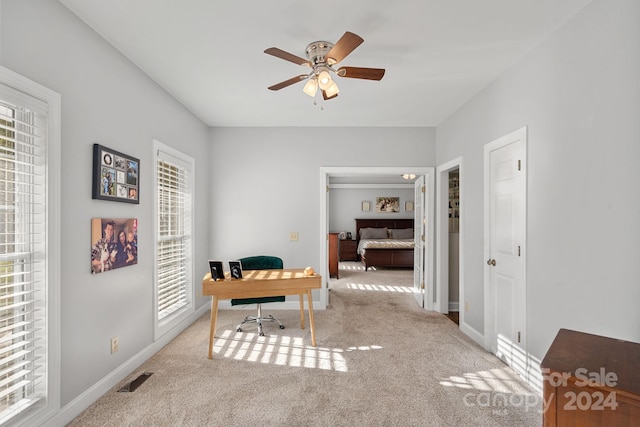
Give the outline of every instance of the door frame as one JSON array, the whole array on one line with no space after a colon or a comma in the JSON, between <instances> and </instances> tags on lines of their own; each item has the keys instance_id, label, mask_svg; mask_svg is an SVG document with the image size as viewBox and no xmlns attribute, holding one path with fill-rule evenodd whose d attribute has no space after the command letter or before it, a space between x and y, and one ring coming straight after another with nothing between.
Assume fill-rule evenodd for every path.
<instances>
[{"instance_id":1,"label":"door frame","mask_svg":"<svg viewBox=\"0 0 640 427\"><path fill-rule=\"evenodd\" d=\"M402 166L396 167L366 167L348 166L346 167L320 167L320 184L319 188L320 198L320 233L319 237L320 247L320 273L325 279L322 284L320 295L320 308L325 309L328 305L328 286L329 282L327 253L328 247L328 183L330 175L343 175L348 174L354 176L363 175L401 175L409 172L425 176L425 184L427 195L425 199L425 213L427 217L427 224L428 236L434 235L435 167ZM425 275L425 296L434 294L434 238L427 240L427 252L424 266L427 271ZM433 297L424 302L425 309L433 310Z\"/></svg>"},{"instance_id":2,"label":"door frame","mask_svg":"<svg viewBox=\"0 0 640 427\"><path fill-rule=\"evenodd\" d=\"M414 203L414 249L413 294L420 308L425 308L425 293L426 289L424 274L427 248L422 236L429 234L428 224L420 225L424 221L426 214L425 206L426 202L426 177L423 175L418 175L413 183ZM416 270L416 266L422 266L422 271Z\"/></svg>"},{"instance_id":3,"label":"door frame","mask_svg":"<svg viewBox=\"0 0 640 427\"><path fill-rule=\"evenodd\" d=\"M484 270L484 327L485 349L493 353L496 339L493 317L495 310L491 285L491 276L490 267L486 265L484 261L490 258L491 254L490 235L491 237L490 218L491 175L490 164L491 152L504 147L519 140L523 142L522 156L523 182L523 218L522 231L523 241L521 246L522 250L522 264L523 308L523 330L524 338L520 346L524 350L526 357L525 372L529 370L530 359L527 348L528 335L527 326L527 284L526 280L527 260L527 202L528 198L527 171L527 127L525 126L483 146L484 154L484 254L483 258Z\"/></svg>"},{"instance_id":4,"label":"door frame","mask_svg":"<svg viewBox=\"0 0 640 427\"><path fill-rule=\"evenodd\" d=\"M464 186L463 157L458 157L437 167L436 175L438 179L438 184L436 190L436 230L436 251L438 255L435 269L437 294L435 309L441 313L449 313L449 238L448 210L449 192L449 173L454 170L458 170L460 178L459 198L460 202L459 209L459 321L460 329L465 325L464 316L464 270L463 266L464 242Z\"/></svg>"}]
</instances>

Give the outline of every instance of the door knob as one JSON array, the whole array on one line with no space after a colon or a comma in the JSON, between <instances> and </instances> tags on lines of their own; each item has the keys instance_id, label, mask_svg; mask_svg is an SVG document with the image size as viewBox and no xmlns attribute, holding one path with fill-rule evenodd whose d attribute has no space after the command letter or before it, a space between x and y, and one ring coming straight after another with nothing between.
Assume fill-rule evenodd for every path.
<instances>
[{"instance_id":1,"label":"door knob","mask_svg":"<svg viewBox=\"0 0 640 427\"><path fill-rule=\"evenodd\" d=\"M495 259L490 259L488 260L487 261L487 265L494 266L496 265L496 263Z\"/></svg>"}]
</instances>

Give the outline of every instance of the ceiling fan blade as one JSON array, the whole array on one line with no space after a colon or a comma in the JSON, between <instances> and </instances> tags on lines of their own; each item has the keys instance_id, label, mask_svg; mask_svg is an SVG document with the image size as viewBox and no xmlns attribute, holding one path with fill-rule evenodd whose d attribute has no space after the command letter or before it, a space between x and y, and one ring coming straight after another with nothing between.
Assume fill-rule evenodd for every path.
<instances>
[{"instance_id":1,"label":"ceiling fan blade","mask_svg":"<svg viewBox=\"0 0 640 427\"><path fill-rule=\"evenodd\" d=\"M296 64L301 65L311 66L310 61L287 52L275 47L272 47L265 50L264 53L269 54L278 58L286 60L292 62Z\"/></svg>"},{"instance_id":2,"label":"ceiling fan blade","mask_svg":"<svg viewBox=\"0 0 640 427\"><path fill-rule=\"evenodd\" d=\"M267 88L274 91L276 91L299 82L308 78L308 74L301 74L301 75L294 77L274 85L273 85Z\"/></svg>"},{"instance_id":3,"label":"ceiling fan blade","mask_svg":"<svg viewBox=\"0 0 640 427\"><path fill-rule=\"evenodd\" d=\"M353 33L347 31L335 44L327 53L325 57L330 66L340 62L364 41L361 37Z\"/></svg>"},{"instance_id":4,"label":"ceiling fan blade","mask_svg":"<svg viewBox=\"0 0 640 427\"><path fill-rule=\"evenodd\" d=\"M369 68L353 67L345 66L341 67L337 70L337 74L342 77L351 78L365 79L372 80L381 80L385 73L385 69L373 68Z\"/></svg>"},{"instance_id":5,"label":"ceiling fan blade","mask_svg":"<svg viewBox=\"0 0 640 427\"><path fill-rule=\"evenodd\" d=\"M336 98L338 95L338 93L336 93L332 96L331 97L327 96L327 94L325 90L322 90L322 95L324 100L328 100Z\"/></svg>"}]
</instances>

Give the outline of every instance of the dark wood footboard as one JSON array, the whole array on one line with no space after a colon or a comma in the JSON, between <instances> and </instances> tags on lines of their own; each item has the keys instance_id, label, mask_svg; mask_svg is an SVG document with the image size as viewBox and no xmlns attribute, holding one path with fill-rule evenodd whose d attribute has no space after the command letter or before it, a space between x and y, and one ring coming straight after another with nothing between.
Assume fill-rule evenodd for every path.
<instances>
[{"instance_id":1,"label":"dark wood footboard","mask_svg":"<svg viewBox=\"0 0 640 427\"><path fill-rule=\"evenodd\" d=\"M413 268L414 262L414 252L413 248L399 248L394 249L384 248L366 248L365 258L358 256L364 265L366 270L370 267L376 266L381 267L398 267ZM364 219L356 219L356 240L359 244L360 236L360 229L367 227L407 228L413 228L415 221L411 218L390 219L372 218L366 218Z\"/></svg>"},{"instance_id":2,"label":"dark wood footboard","mask_svg":"<svg viewBox=\"0 0 640 427\"><path fill-rule=\"evenodd\" d=\"M365 265L365 270L372 266L385 267L400 267L413 268L414 262L414 249L386 249L370 248L366 250L365 257L361 260Z\"/></svg>"}]
</instances>

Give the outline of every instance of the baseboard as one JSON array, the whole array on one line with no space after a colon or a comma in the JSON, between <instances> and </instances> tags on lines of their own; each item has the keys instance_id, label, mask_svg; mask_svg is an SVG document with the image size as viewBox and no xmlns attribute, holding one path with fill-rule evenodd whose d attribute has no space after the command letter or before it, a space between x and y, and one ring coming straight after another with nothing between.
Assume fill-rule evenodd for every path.
<instances>
[{"instance_id":1,"label":"baseboard","mask_svg":"<svg viewBox=\"0 0 640 427\"><path fill-rule=\"evenodd\" d=\"M449 310L449 312L459 312L459 302L451 302L451 300L448 304Z\"/></svg>"},{"instance_id":2,"label":"baseboard","mask_svg":"<svg viewBox=\"0 0 640 427\"><path fill-rule=\"evenodd\" d=\"M466 323L461 322L460 325L460 330L468 336L478 344L484 348L485 348L484 335L480 333Z\"/></svg>"},{"instance_id":3,"label":"baseboard","mask_svg":"<svg viewBox=\"0 0 640 427\"><path fill-rule=\"evenodd\" d=\"M542 368L540 367L541 361L530 353L527 353L528 364L527 367L527 377L524 379L542 396L543 386L543 377Z\"/></svg>"},{"instance_id":4,"label":"baseboard","mask_svg":"<svg viewBox=\"0 0 640 427\"><path fill-rule=\"evenodd\" d=\"M56 415L47 421L47 426L58 427L64 427L74 419L93 403L133 372L203 315L210 310L210 304L205 303L186 319L160 339L152 343L92 386L68 404L63 407Z\"/></svg>"}]
</instances>

